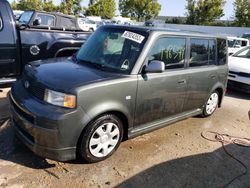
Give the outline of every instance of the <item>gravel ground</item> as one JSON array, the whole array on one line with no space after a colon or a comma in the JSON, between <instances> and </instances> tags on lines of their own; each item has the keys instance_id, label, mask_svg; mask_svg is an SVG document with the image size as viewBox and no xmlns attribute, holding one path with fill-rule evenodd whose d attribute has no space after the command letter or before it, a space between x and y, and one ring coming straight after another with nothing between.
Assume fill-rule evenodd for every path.
<instances>
[{"instance_id":1,"label":"gravel ground","mask_svg":"<svg viewBox=\"0 0 250 188\"><path fill-rule=\"evenodd\" d=\"M7 90L0 91L0 187L37 187L121 187L188 187L192 188L209 187L213 188L225 186L231 180L245 171L244 167L225 153L221 143L209 141L201 137L201 132L206 131L214 131L234 136L250 138L250 122L248 116L248 112L250 109L250 95L230 91L224 99L222 108L218 109L212 117L206 118L193 117L131 140L123 142L120 147L111 158L101 162L93 164L84 164L77 161L72 161L65 163L40 158L31 152L21 143L15 137L9 121L2 118L9 117L8 105L8 101L6 97ZM250 147L243 147L228 143L225 145L225 149L234 156L241 160L249 170L246 175L240 177L231 183L228 187L243 188L250 188Z\"/></svg>"}]
</instances>

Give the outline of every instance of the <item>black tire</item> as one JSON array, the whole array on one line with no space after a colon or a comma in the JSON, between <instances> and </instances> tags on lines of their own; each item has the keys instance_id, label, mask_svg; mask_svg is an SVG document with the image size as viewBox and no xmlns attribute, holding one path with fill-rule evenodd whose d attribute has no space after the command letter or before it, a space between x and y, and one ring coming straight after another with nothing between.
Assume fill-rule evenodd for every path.
<instances>
[{"instance_id":1,"label":"black tire","mask_svg":"<svg viewBox=\"0 0 250 188\"><path fill-rule=\"evenodd\" d=\"M121 120L116 116L112 114L105 114L90 123L86 128L82 134L79 141L79 145L77 149L78 155L79 158L80 156L80 160L83 160L89 163L93 163L98 162L104 160L112 155L116 150L119 146L123 136L123 125ZM117 131L119 130L119 135L115 139L118 143L110 149L113 149L105 156L96 156L92 154L90 148L92 148L92 152L94 151L93 150L98 148L99 144L105 144L107 143L100 143L95 146L97 147L93 149L90 142L91 139L96 139L94 138L97 134L99 140L102 140L103 137L98 135L99 134L95 132L100 129L103 131L106 125L106 132L107 134L108 130L107 124L109 123L114 124L113 128ZM98 154L102 154L103 147L101 149L98 153ZM111 146L107 144L107 149ZM109 138L113 139L112 136Z\"/></svg>"},{"instance_id":2,"label":"black tire","mask_svg":"<svg viewBox=\"0 0 250 188\"><path fill-rule=\"evenodd\" d=\"M213 91L209 96L204 105L202 116L203 117L207 117L212 115L216 110L218 106L219 102L220 99L219 94L217 91ZM215 103L214 101L212 106L214 106L213 108L209 110L208 104L210 103L208 102L212 102L211 100L215 95L217 98L216 102Z\"/></svg>"}]
</instances>

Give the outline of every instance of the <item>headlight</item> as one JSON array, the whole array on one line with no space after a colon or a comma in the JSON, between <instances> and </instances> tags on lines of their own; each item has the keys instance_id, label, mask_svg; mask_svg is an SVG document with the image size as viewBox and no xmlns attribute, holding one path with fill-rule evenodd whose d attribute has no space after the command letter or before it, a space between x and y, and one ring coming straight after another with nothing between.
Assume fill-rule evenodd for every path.
<instances>
[{"instance_id":1,"label":"headlight","mask_svg":"<svg viewBox=\"0 0 250 188\"><path fill-rule=\"evenodd\" d=\"M76 96L63 93L54 91L52 90L46 89L45 92L45 96L44 100L49 103L54 105L59 106L70 108L75 108L76 106Z\"/></svg>"}]
</instances>

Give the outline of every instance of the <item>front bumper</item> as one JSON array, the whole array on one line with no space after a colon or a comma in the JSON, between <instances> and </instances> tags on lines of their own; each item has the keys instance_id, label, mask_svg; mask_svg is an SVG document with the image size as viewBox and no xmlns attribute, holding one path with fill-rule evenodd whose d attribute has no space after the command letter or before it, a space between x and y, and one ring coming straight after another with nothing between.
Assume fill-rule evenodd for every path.
<instances>
[{"instance_id":1,"label":"front bumper","mask_svg":"<svg viewBox=\"0 0 250 188\"><path fill-rule=\"evenodd\" d=\"M83 119L86 115L81 108L73 110L71 109L66 109L50 105L33 97L23 88L21 83L16 82L11 91L9 95L12 124L18 136L25 145L38 155L45 158L48 158L60 161L64 161L71 160L76 158L76 148L78 140L83 129L85 124ZM89 121L85 118L86 122Z\"/></svg>"}]
</instances>

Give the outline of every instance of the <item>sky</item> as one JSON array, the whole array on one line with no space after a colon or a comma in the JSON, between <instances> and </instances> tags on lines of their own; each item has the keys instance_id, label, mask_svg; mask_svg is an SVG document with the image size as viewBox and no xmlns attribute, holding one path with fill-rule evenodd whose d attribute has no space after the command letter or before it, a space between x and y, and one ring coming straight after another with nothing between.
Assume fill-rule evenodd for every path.
<instances>
[{"instance_id":1,"label":"sky","mask_svg":"<svg viewBox=\"0 0 250 188\"><path fill-rule=\"evenodd\" d=\"M161 16L185 16L186 8L185 10L186 4L186 0L158 0L158 1L162 6L161 10L159 14ZM227 0L224 9L224 13L225 15L220 19L222 19L226 20L231 18L232 16L233 18L233 4L234 0ZM82 0L82 6L88 6L89 0ZM62 1L60 0L53 0L54 4L58 4ZM118 6L118 0L116 0L117 8L116 14L119 15ZM14 0L9 0L7 1L11 2Z\"/></svg>"}]
</instances>

